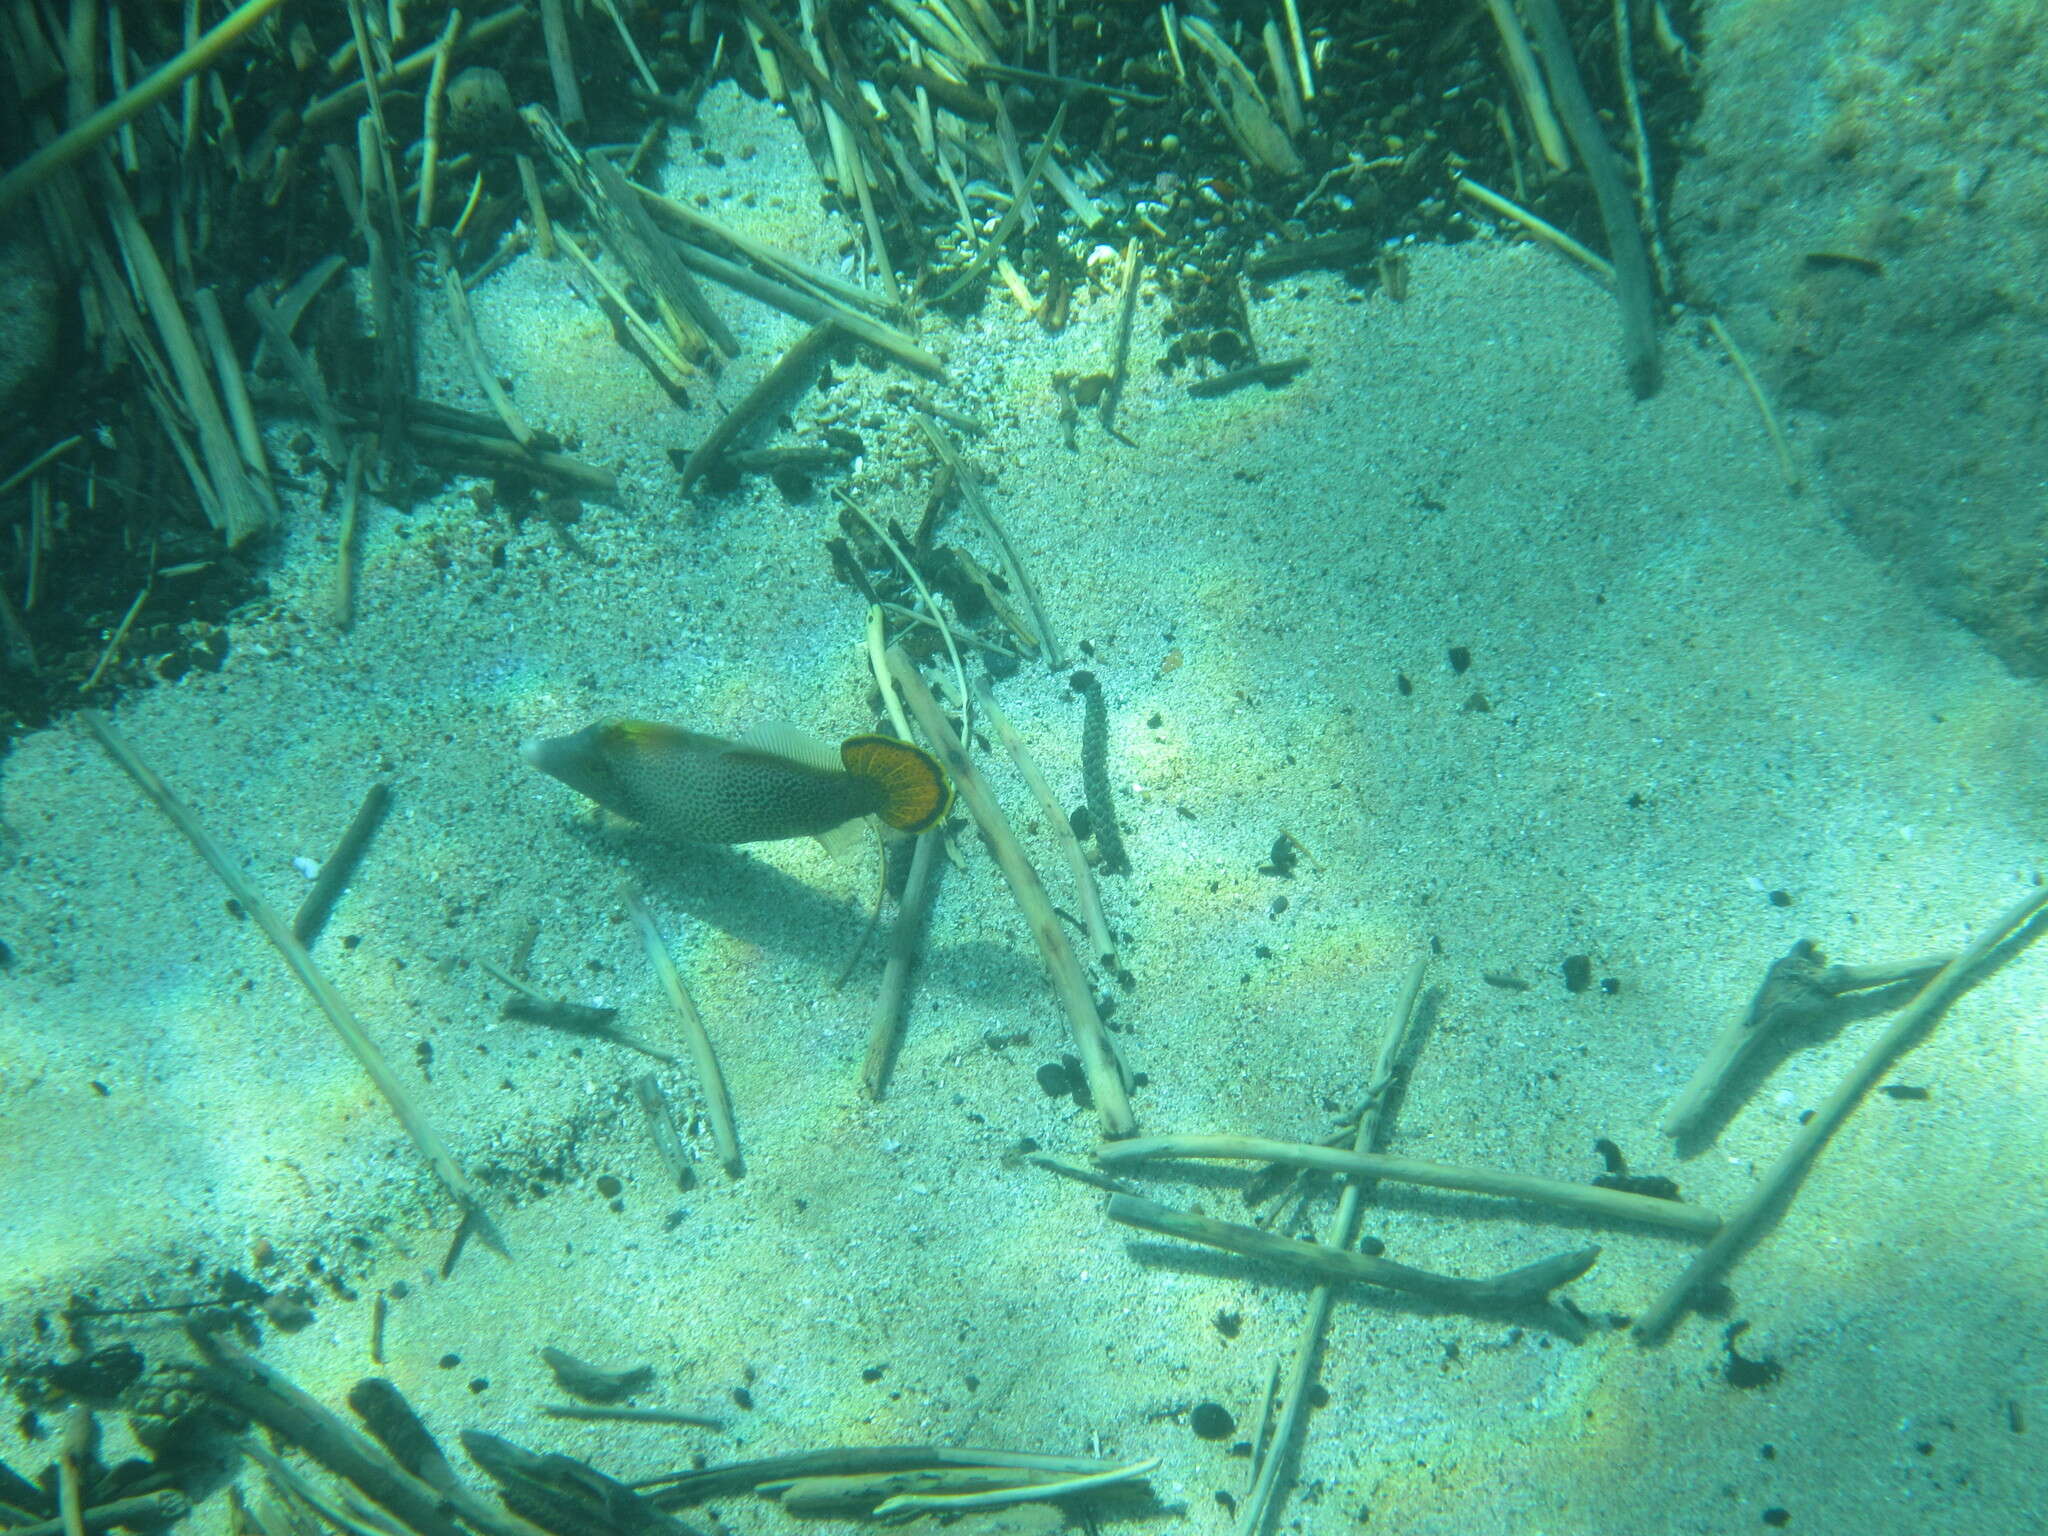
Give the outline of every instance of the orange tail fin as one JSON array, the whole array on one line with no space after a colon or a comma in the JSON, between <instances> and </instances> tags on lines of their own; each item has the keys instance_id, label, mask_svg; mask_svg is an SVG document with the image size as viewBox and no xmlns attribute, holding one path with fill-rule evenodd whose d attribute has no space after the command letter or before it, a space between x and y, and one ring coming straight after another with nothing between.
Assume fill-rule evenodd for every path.
<instances>
[{"instance_id":1,"label":"orange tail fin","mask_svg":"<svg viewBox=\"0 0 2048 1536\"><path fill-rule=\"evenodd\" d=\"M908 833L920 833L942 822L952 806L953 786L937 760L919 747L890 737L869 735L850 738L841 745L841 762L848 773L876 785L883 795L878 814L889 827Z\"/></svg>"}]
</instances>

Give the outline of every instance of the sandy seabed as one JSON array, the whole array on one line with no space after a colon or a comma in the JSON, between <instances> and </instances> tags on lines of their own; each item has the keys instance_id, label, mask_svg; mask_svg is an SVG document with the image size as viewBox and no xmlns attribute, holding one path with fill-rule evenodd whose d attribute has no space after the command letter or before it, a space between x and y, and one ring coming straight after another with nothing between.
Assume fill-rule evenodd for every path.
<instances>
[{"instance_id":1,"label":"sandy seabed","mask_svg":"<svg viewBox=\"0 0 2048 1536\"><path fill-rule=\"evenodd\" d=\"M1019 1141L1084 1156L1096 1119L1034 1077L1072 1044L1005 887L972 836L941 886L890 1095L868 1103L856 1081L877 968L830 986L863 925L873 869L797 844L692 852L601 828L512 751L518 739L628 712L730 734L770 719L837 736L869 726L860 601L830 575L831 499L792 504L763 480L727 497L679 498L666 450L696 442L715 408L675 409L552 265L525 256L474 294L485 343L527 412L621 475L618 503L587 506L568 549L540 518L515 528L457 488L407 515L372 507L353 631L326 624L334 527L302 502L223 668L125 702L116 722L277 903L293 903L373 778L392 784L395 806L317 953L489 1196L516 1261L475 1248L442 1280L451 1206L293 981L192 852L75 725L21 741L0 775L0 926L17 959L0 981L0 1346L16 1366L44 1357L32 1319L82 1286L104 1301L163 1297L224 1265L313 1293L316 1320L264 1353L330 1404L366 1373L371 1297L392 1287L384 1368L444 1436L470 1426L584 1457L620 1476L835 1443L944 1442L1159 1458L1160 1528L1225 1532L1249 1463L1189 1431L1191 1405L1220 1402L1249 1438L1269 1368L1293 1348L1307 1285L1237 1259L1176 1249L1108 1225L1097 1194L1017 1162ZM1541 250L1485 243L1415 252L1405 304L1318 275L1277 285L1252 313L1263 354L1314 359L1292 386L1199 402L1156 369L1162 302L1145 290L1118 443L1088 419L1065 447L1050 376L1102 365L1115 301L1099 291L1052 337L1002 298L928 338L950 369L932 398L990 423L971 449L1064 637L1103 681L1130 875L1104 884L1134 983L1113 1014L1143 1128L1314 1136L1358 1096L1403 968L1432 952L1410 1077L1384 1144L1401 1154L1591 1179L1604 1137L1708 1207L1731 1209L1882 1023L1860 1016L1776 1059L1700 1155L1678 1161L1656 1122L1710 1039L1798 937L1851 962L1957 947L2038 878L2048 709L1839 530L1824 494L1787 495L1743 386L1710 344L1674 331L1656 399L1626 395L1606 296ZM2027 950L1983 979L1892 1072L1926 1099L1872 1095L1732 1278L1736 1309L1649 1351L1604 1325L1577 1345L1542 1329L1359 1293L1338 1306L1283 1528L1461 1533L1741 1532L1779 1508L1803 1531L2033 1530L2048 1498L2026 1452L2048 1415L2048 1225L2041 1197L2047 952ZM672 1018L616 900L622 878L648 893L721 1049L750 1170L728 1181L699 1136L697 1188L666 1181L627 1085L650 1064L615 1047L502 1022L478 956L503 961L533 921L538 986L617 1007L634 1034L674 1044ZM1686 1262L1685 1238L1588 1226L1516 1204L1381 1186L1366 1213L1391 1258L1477 1276L1596 1240L1603 1256L1569 1294L1596 1323L1641 1311ZM880 368L855 363L796 414L861 432L867 453L845 485L876 511L914 519L930 467ZM541 1345L658 1372L648 1402L718 1414L723 1432L545 1422ZM724 213L829 260L838 234L791 197L781 130L719 96L760 144L725 183ZM998 690L1068 804L1080 804L1078 697L1031 667ZM797 328L733 303L746 351L716 390L733 401ZM1008 764L988 770L1058 898L1066 872ZM1212 1168L1155 1183L1160 1199L1239 1217L1234 1177ZM451 345L430 320L427 393L471 399ZM1723 1330L1742 1319L1741 1353L1783 1367L1765 1386L1731 1386ZM825 1529L748 1500L719 1507L736 1530ZM1283 830L1310 851L1287 880L1259 872ZM6 1428L0 1458L30 1468L52 1454ZM1571 994L1559 972L1585 954L1596 984ZM662 1071L686 1114L697 1101L688 1071Z\"/></svg>"}]
</instances>

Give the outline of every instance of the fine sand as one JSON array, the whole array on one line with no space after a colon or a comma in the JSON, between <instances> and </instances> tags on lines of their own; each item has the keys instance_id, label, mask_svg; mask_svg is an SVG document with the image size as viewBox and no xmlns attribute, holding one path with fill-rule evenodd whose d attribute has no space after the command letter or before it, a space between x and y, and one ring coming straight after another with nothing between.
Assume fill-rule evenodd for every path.
<instances>
[{"instance_id":1,"label":"fine sand","mask_svg":"<svg viewBox=\"0 0 2048 1536\"><path fill-rule=\"evenodd\" d=\"M452 1206L289 974L192 851L74 724L23 740L0 770L0 929L16 961L0 978L0 1349L17 1369L51 1357L33 1319L82 1287L104 1305L207 1294L221 1267L312 1295L315 1321L263 1352L330 1404L367 1373L371 1298L392 1286L384 1367L441 1434L475 1426L627 1476L822 1445L937 1442L1163 1460L1153 1488L1184 1515L1141 1528L1226 1532L1249 1462L1188 1428L1193 1404L1220 1402L1249 1439L1269 1368L1292 1349L1307 1288L1266 1269L1111 1228L1096 1193L1019 1163L1019 1140L1083 1157L1096 1120L1034 1076L1073 1045L1006 888L971 833L941 885L890 1095L870 1104L857 1084L878 960L831 987L866 921L874 853L839 864L809 843L679 851L606 826L515 756L519 739L626 712L725 734L780 720L832 737L870 728L860 600L831 577L832 498L793 504L761 479L726 497L679 497L666 450L696 443L716 414L708 388L678 411L553 265L525 256L473 295L485 344L525 410L623 482L570 529L476 505L464 484L405 515L371 504L353 631L327 623L333 517L300 498L265 600L237 619L225 668L132 697L114 720L273 901L290 908L374 779L391 783L394 807L316 953L485 1191L516 1259L472 1247L442 1280ZM1157 370L1163 302L1146 287L1116 442L1086 412L1067 449L1050 376L1102 366L1116 307L1105 289L1048 337L997 290L978 317L927 334L950 368L930 397L990 424L969 447L1066 643L1102 678L1130 875L1104 884L1133 985L1113 1012L1142 1128L1315 1137L1359 1095L1402 969L1432 951L1411 1076L1384 1143L1399 1154L1590 1180L1603 1137L1710 1208L1731 1209L1882 1023L1851 1015L1754 1076L1707 1151L1680 1162L1656 1122L1711 1038L1797 938L1858 963L1958 946L2025 890L2047 843L2048 708L1838 529L1824 490L1788 496L1741 382L1688 328L1667 335L1662 393L1628 397L1604 292L1543 250L1486 242L1414 253L1406 303L1320 275L1281 283L1252 307L1263 355L1314 359L1291 386L1200 402ZM1602 1258L1568 1293L1598 1326L1578 1345L1526 1319L1474 1317L1361 1292L1338 1304L1283 1526L1319 1532L1741 1532L1778 1507L1803 1531L2021 1531L2042 1512L2023 1454L2048 1418L2041 1168L2046 951L1991 972L1892 1073L1925 1099L1874 1094L1817 1163L1791 1212L1733 1271L1734 1308L1646 1351L1609 1321L1642 1311L1687 1260L1690 1241L1472 1197L1381 1187L1365 1224L1403 1262L1477 1276L1595 1241ZM616 896L623 879L647 893L722 1053L749 1171L730 1181L696 1128L697 1187L667 1183L628 1085L652 1063L613 1046L502 1020L479 957L505 964L531 922L536 986L620 1008L622 1028L680 1050L673 1019ZM842 242L783 128L722 90L718 143L752 136L716 182L679 148L670 185L826 263ZM930 458L889 396L904 375L856 361L795 414L862 434L852 494L908 524L928 488ZM547 1422L542 1345L658 1373L643 1402L715 1413L724 1432ZM1031 665L998 692L1069 806L1080 804L1080 698ZM1057 900L1069 883L1035 805L1000 756L983 761ZM730 404L799 328L731 301L747 352L715 386ZM1150 1184L1156 1198L1241 1220L1235 1177L1214 1166ZM474 401L446 332L428 319L428 393ZM718 1506L735 1530L827 1529L739 1499ZM1782 1373L1749 1389L1730 1384L1724 1330L1746 1319L1735 1347ZM1286 880L1259 871L1283 830L1309 851ZM1 1428L0 1459L33 1471L54 1453ZM699 1101L688 1070L661 1069L686 1119ZM1569 993L1559 966L1579 954L1594 984ZM964 513L946 535L993 557Z\"/></svg>"}]
</instances>

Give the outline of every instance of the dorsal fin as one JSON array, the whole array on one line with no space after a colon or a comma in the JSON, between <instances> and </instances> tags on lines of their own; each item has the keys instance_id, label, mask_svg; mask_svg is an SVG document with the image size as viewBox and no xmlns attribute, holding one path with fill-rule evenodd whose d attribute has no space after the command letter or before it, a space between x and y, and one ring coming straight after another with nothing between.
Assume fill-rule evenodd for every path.
<instances>
[{"instance_id":1,"label":"dorsal fin","mask_svg":"<svg viewBox=\"0 0 2048 1536\"><path fill-rule=\"evenodd\" d=\"M815 770L836 774L844 772L839 750L798 727L785 724L772 723L754 726L732 744L742 750L779 757Z\"/></svg>"}]
</instances>

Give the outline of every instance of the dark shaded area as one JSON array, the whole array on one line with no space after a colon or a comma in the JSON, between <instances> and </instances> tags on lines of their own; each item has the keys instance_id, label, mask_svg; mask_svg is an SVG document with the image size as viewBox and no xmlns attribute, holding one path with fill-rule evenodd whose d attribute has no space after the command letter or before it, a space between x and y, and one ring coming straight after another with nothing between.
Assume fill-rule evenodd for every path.
<instances>
[{"instance_id":1,"label":"dark shaded area","mask_svg":"<svg viewBox=\"0 0 2048 1536\"><path fill-rule=\"evenodd\" d=\"M1926 0L1897 7L1819 0L1785 9L1767 25L1743 25L1741 6L1704 13L1728 24L1704 38L1699 146L1676 181L1670 222L1693 302L1720 312L1749 354L1824 466L1832 505L1857 538L1920 589L1935 607L1971 626L2013 671L2048 674L2048 567L2041 558L2048 436L2039 381L2048 371L2048 222L2048 39L2030 7L1953 8Z\"/></svg>"},{"instance_id":2,"label":"dark shaded area","mask_svg":"<svg viewBox=\"0 0 2048 1536\"><path fill-rule=\"evenodd\" d=\"M1029 147L1065 108L1060 158L1103 213L1087 230L1046 185L1005 252L1043 302L1042 322L1064 325L1071 294L1095 281L1090 252L1142 237L1150 276L1168 295L1166 367L1199 379L1262 367L1248 307L1269 286L1316 267L1405 293L1402 239L1463 239L1475 226L1445 190L1453 171L1490 183L1597 246L1600 227L1582 174L1541 178L1490 27L1480 7L1359 7L1332 0L1300 6L1318 87L1290 144L1297 175L1257 169L1198 85L1207 64L1176 65L1149 7L1044 8L1035 38L1014 27L988 77L951 89L902 52L902 30L884 8L826 4L815 11L832 82L864 81L903 105L922 87L977 134L993 135L992 85L1017 142ZM0 744L80 703L220 664L231 612L261 594L262 534L226 550L83 258L30 216L0 251L0 328L28 363L0 374L0 479L75 434L80 443L0 498L0 588L21 611L0 657ZM120 175L185 304L202 288L217 294L232 349L247 370L259 338L242 296L280 290L338 252L351 269L322 289L293 328L359 445L376 432L371 488L401 510L445 484L452 467L491 473L427 432L429 404L393 406L391 358L359 293L372 254L346 208L335 166L352 161L363 102L345 7L297 7L243 39L215 69L232 117L202 89L193 133L180 132L178 111L143 113L114 146ZM451 256L468 280L515 249L526 206L514 157L533 150L511 109L556 97L532 11L469 16L452 69L442 137L442 205L478 189ZM643 84L603 7L570 7L567 28L586 117L570 127L581 146L634 144L663 124L680 128L709 166L723 153L693 129L710 61L756 96L765 89L737 7L622 9L658 89ZM897 111L884 131L857 94L840 91L879 183L875 214L913 311L971 271L956 206ZM0 98L0 139L15 162L69 120L62 46L45 13L19 6L0 22L15 88ZM1658 170L1667 180L1697 103L1679 58L1644 36L1633 49ZM1567 17L1594 102L1619 121L1621 96L1609 7L1580 4ZM272 485L334 500L345 469L312 431L270 448ZM412 181L426 72L405 67L380 93L401 183ZM124 41L140 66L167 60L183 46L179 9L123 0ZM1258 35L1270 9L1235 0L1206 10L1219 35L1277 92ZM749 466L800 500L835 463L818 445L780 446ZM112 248L96 150L49 185L73 200L92 235ZM274 360L249 380L260 420L304 412ZM399 250L399 312L437 303L423 249ZM394 57L413 60L442 27L448 6L413 5ZM792 0L756 8L786 34L801 35L800 9ZM830 157L816 112L796 113L822 164ZM555 216L580 223L574 201L551 183L543 192ZM983 270L952 303L979 304L991 280ZM1000 166L971 164L966 178L1004 185ZM88 94L102 102L115 92L102 64ZM1690 6L1665 8L1689 32ZM523 499L515 476L499 499Z\"/></svg>"}]
</instances>

